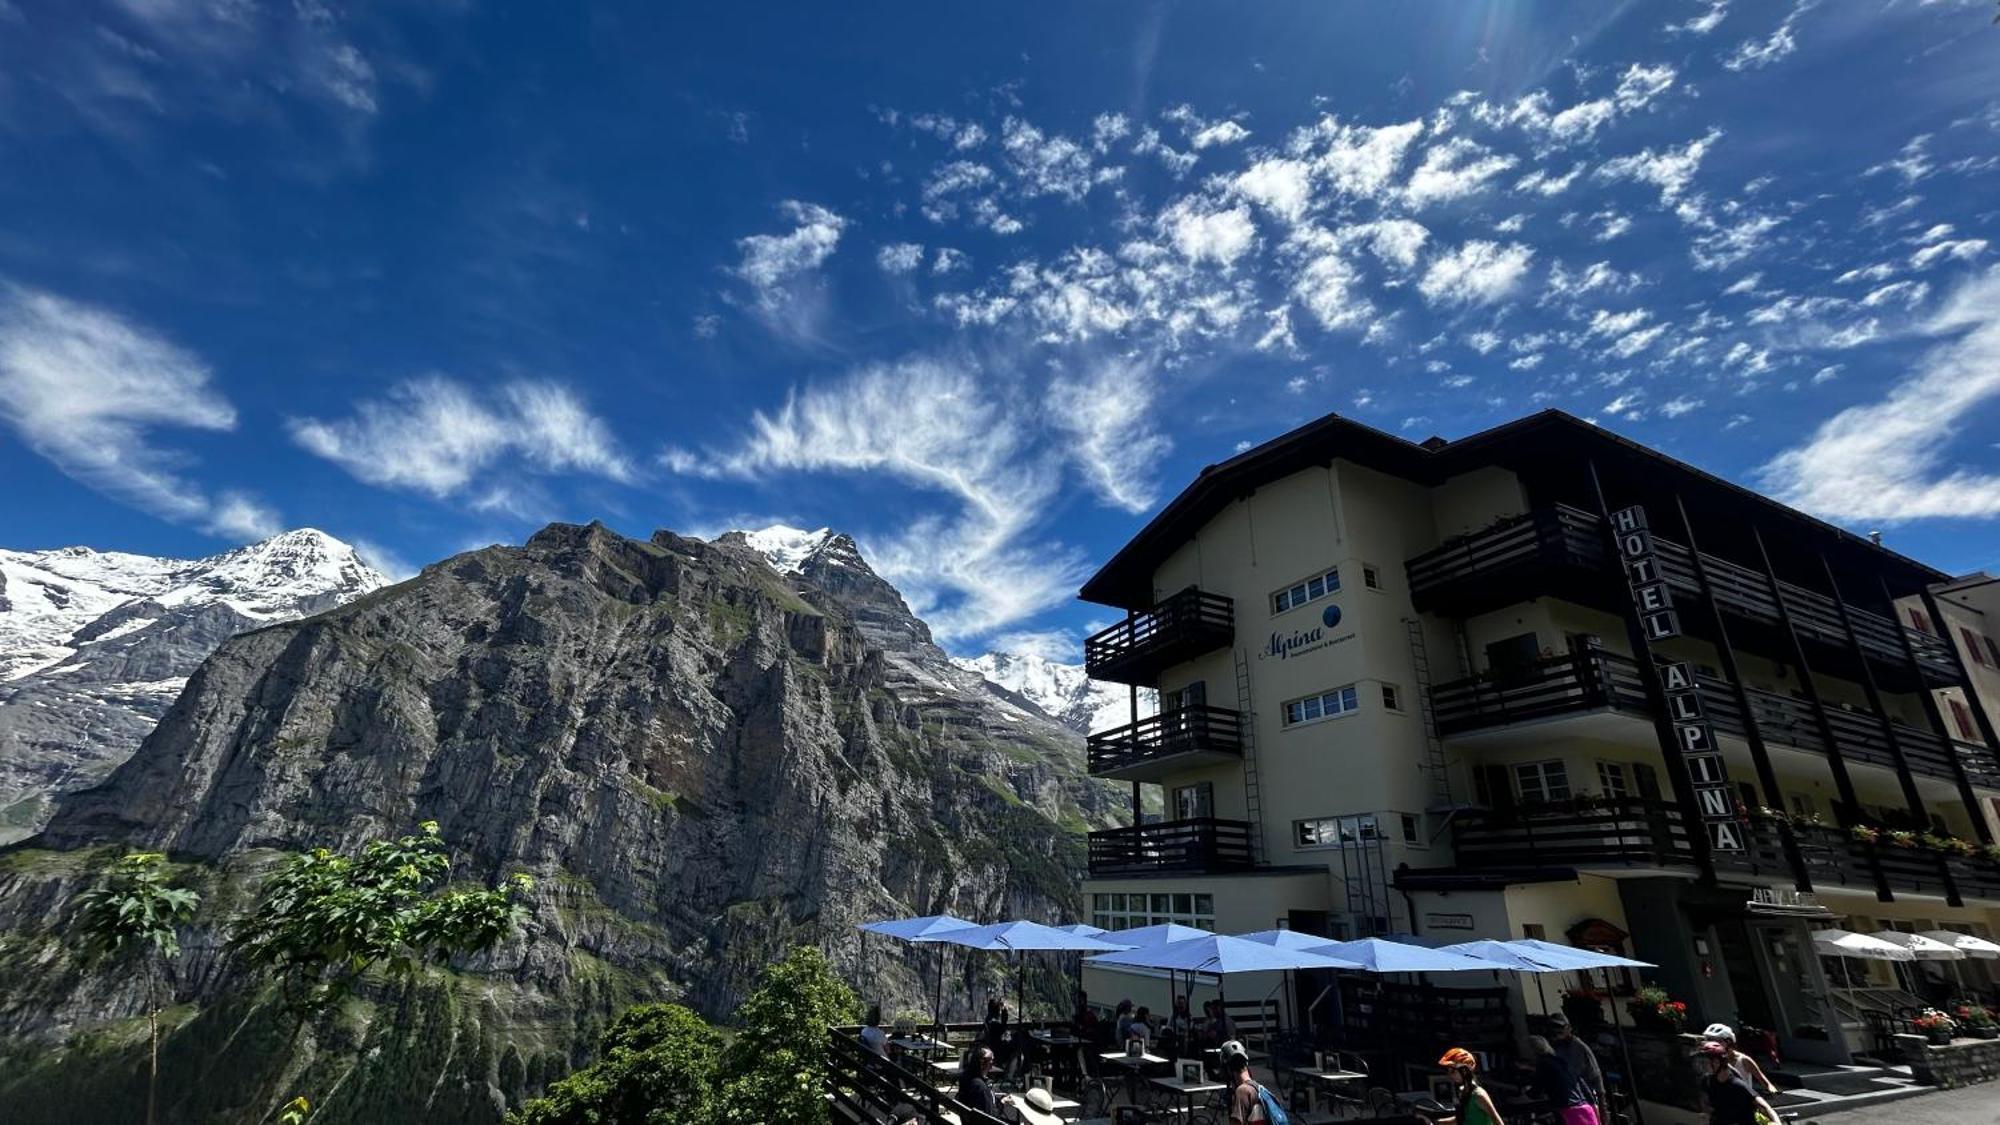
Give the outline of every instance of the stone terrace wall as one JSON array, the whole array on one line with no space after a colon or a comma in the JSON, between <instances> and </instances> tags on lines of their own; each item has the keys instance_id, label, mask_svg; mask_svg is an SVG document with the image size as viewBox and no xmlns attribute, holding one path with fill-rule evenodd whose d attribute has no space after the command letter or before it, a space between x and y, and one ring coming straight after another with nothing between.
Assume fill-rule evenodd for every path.
<instances>
[{"instance_id":1,"label":"stone terrace wall","mask_svg":"<svg viewBox=\"0 0 2000 1125\"><path fill-rule=\"evenodd\" d=\"M1911 1062L1914 1078L1919 1082L1949 1089L2000 1080L2000 1040L1958 1039L1946 1046L1934 1046L1921 1036L1904 1034L1894 1037Z\"/></svg>"}]
</instances>

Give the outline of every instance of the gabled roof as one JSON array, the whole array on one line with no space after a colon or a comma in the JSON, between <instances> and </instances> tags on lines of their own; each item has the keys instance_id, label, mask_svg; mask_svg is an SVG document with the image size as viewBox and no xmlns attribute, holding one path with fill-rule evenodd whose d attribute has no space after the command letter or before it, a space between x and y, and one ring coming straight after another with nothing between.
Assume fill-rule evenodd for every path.
<instances>
[{"instance_id":1,"label":"gabled roof","mask_svg":"<svg viewBox=\"0 0 2000 1125\"><path fill-rule=\"evenodd\" d=\"M1453 441L1433 437L1419 444L1332 413L1204 470L1081 587L1082 600L1139 611L1152 605L1152 573L1173 552L1234 501L1301 470L1342 460L1427 486L1483 467L1500 466L1544 482L1544 491L1578 490L1567 501L1595 509L1595 501L1580 494L1590 486L1576 471L1586 459L1597 465L1615 504L1644 501L1650 495L1667 503L1682 494L1691 507L1705 507L1731 518L1755 518L1760 525L1781 524L1798 536L1770 537L1772 554L1822 550L1841 556L1841 569L1888 570L1900 594L1950 577L1853 534L1565 412L1551 408ZM1703 550L1718 550L1705 540Z\"/></svg>"}]
</instances>

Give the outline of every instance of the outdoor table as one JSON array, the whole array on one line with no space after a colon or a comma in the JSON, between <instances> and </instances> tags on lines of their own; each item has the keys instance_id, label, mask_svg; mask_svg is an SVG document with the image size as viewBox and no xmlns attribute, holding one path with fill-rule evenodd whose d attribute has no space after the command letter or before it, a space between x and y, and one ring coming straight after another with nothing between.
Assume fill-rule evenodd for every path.
<instances>
[{"instance_id":1,"label":"outdoor table","mask_svg":"<svg viewBox=\"0 0 2000 1125\"><path fill-rule=\"evenodd\" d=\"M933 1074L934 1081L945 1083L955 1083L961 1074L962 1068L960 1062L939 1060L931 1060L927 1063Z\"/></svg>"},{"instance_id":2,"label":"outdoor table","mask_svg":"<svg viewBox=\"0 0 2000 1125\"><path fill-rule=\"evenodd\" d=\"M1152 1084L1173 1094L1191 1119L1194 1113L1196 1098L1203 1095L1218 1093L1228 1089L1225 1085L1205 1079L1194 1083L1183 1083L1177 1075L1173 1077L1155 1077L1150 1080Z\"/></svg>"},{"instance_id":3,"label":"outdoor table","mask_svg":"<svg viewBox=\"0 0 2000 1125\"><path fill-rule=\"evenodd\" d=\"M1100 1057L1104 1062L1124 1067L1127 1071L1128 1104L1137 1105L1137 1080L1141 1069L1147 1066L1167 1064L1170 1060L1148 1053L1135 1056L1129 1055L1122 1051L1100 1053Z\"/></svg>"},{"instance_id":4,"label":"outdoor table","mask_svg":"<svg viewBox=\"0 0 2000 1125\"><path fill-rule=\"evenodd\" d=\"M1030 1032L1030 1037L1037 1042L1049 1047L1076 1047L1082 1044L1083 1040L1071 1034L1038 1029Z\"/></svg>"},{"instance_id":5,"label":"outdoor table","mask_svg":"<svg viewBox=\"0 0 2000 1125\"><path fill-rule=\"evenodd\" d=\"M950 1045L924 1037L910 1037L896 1036L889 1039L888 1044L908 1053L926 1056L948 1050Z\"/></svg>"},{"instance_id":6,"label":"outdoor table","mask_svg":"<svg viewBox=\"0 0 2000 1125\"><path fill-rule=\"evenodd\" d=\"M1342 1070L1323 1070L1308 1066L1293 1067L1293 1073L1313 1081L1327 1084L1329 1086L1336 1086L1346 1083L1366 1080L1369 1076L1365 1073Z\"/></svg>"}]
</instances>

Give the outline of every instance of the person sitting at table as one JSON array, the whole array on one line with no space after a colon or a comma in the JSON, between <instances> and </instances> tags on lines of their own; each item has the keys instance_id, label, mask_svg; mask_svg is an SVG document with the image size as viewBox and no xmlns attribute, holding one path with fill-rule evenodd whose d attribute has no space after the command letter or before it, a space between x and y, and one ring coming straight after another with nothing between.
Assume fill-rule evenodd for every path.
<instances>
[{"instance_id":1,"label":"person sitting at table","mask_svg":"<svg viewBox=\"0 0 2000 1125\"><path fill-rule=\"evenodd\" d=\"M1505 1125L1490 1094L1477 1080L1477 1058L1464 1048L1454 1047L1447 1051L1438 1062L1453 1078L1457 1086L1457 1105L1452 1113L1432 1118L1434 1125Z\"/></svg>"},{"instance_id":2,"label":"person sitting at table","mask_svg":"<svg viewBox=\"0 0 2000 1125\"><path fill-rule=\"evenodd\" d=\"M1205 1011L1209 1016L1202 1035L1204 1043L1216 1045L1235 1039L1235 1030L1222 1002L1217 999L1208 1001L1204 1005Z\"/></svg>"},{"instance_id":3,"label":"person sitting at table","mask_svg":"<svg viewBox=\"0 0 2000 1125\"><path fill-rule=\"evenodd\" d=\"M1529 1056L1535 1069L1534 1086L1558 1114L1562 1125L1599 1125L1594 1093L1586 1082L1557 1054L1549 1040L1541 1036L1529 1036Z\"/></svg>"},{"instance_id":4,"label":"person sitting at table","mask_svg":"<svg viewBox=\"0 0 2000 1125\"><path fill-rule=\"evenodd\" d=\"M1166 1054L1176 1056L1182 1054L1190 1043L1194 1027L1194 1021L1190 1010L1188 997L1184 994L1174 996L1172 1010L1162 1029L1161 1041L1167 1048Z\"/></svg>"},{"instance_id":5,"label":"person sitting at table","mask_svg":"<svg viewBox=\"0 0 2000 1125\"><path fill-rule=\"evenodd\" d=\"M991 1084L991 1078L996 1068L995 1055L983 1045L968 1051L956 1095L957 1100L967 1108L998 1117L1004 1113L1019 1117L1019 1101L1011 1095L996 1095Z\"/></svg>"},{"instance_id":6,"label":"person sitting at table","mask_svg":"<svg viewBox=\"0 0 2000 1125\"><path fill-rule=\"evenodd\" d=\"M1116 1041L1115 1046L1122 1047L1127 1037L1133 1015L1133 1002L1129 999L1122 999L1114 1011L1114 1037Z\"/></svg>"},{"instance_id":7,"label":"person sitting at table","mask_svg":"<svg viewBox=\"0 0 2000 1125\"><path fill-rule=\"evenodd\" d=\"M1135 1039L1141 1041L1143 1050L1148 1048L1156 1035L1151 1015L1148 1006L1139 1006L1134 1013L1125 1036L1125 1043Z\"/></svg>"},{"instance_id":8,"label":"person sitting at table","mask_svg":"<svg viewBox=\"0 0 2000 1125\"><path fill-rule=\"evenodd\" d=\"M1072 1028L1076 1037L1087 1044L1095 1044L1098 1040L1101 1022L1095 1010L1090 1004L1086 993L1080 990L1076 994L1075 1010L1072 1019Z\"/></svg>"},{"instance_id":9,"label":"person sitting at table","mask_svg":"<svg viewBox=\"0 0 2000 1125\"><path fill-rule=\"evenodd\" d=\"M875 1054L886 1058L888 1054L888 1038L881 1025L882 1017L880 1004L873 1004L868 1010L865 1023L859 1034L860 1041L864 1047Z\"/></svg>"}]
</instances>

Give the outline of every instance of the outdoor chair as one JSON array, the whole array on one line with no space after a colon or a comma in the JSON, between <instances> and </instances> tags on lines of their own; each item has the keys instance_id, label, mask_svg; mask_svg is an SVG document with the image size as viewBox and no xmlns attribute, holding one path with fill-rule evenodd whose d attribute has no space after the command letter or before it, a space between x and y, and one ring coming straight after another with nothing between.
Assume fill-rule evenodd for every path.
<instances>
[{"instance_id":1,"label":"outdoor chair","mask_svg":"<svg viewBox=\"0 0 2000 1125\"><path fill-rule=\"evenodd\" d=\"M1382 1085L1368 1088L1365 1096L1366 1106L1371 1115L1378 1118L1401 1113L1403 1108L1392 1091Z\"/></svg>"}]
</instances>

